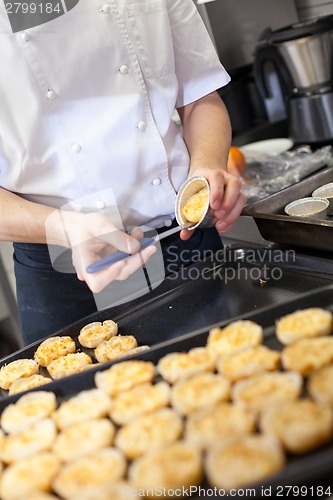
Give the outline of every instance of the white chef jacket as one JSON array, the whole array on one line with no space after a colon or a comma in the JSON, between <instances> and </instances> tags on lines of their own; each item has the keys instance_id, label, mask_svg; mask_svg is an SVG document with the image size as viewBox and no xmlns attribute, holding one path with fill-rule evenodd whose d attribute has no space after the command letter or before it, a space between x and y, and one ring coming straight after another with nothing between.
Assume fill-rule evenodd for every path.
<instances>
[{"instance_id":1,"label":"white chef jacket","mask_svg":"<svg viewBox=\"0 0 333 500\"><path fill-rule=\"evenodd\" d=\"M78 209L105 210L116 202L123 223L127 225L147 224L153 227L168 225L174 216L175 194L188 175L189 157L180 129L171 119L175 107L183 106L227 84L230 79L220 62L207 32L192 0L55 0L27 4L37 6L37 12L16 19L8 2L0 0L0 49L1 59L0 82L0 185L29 200L58 208L69 203ZM38 10L41 4L48 5L54 19L45 20Z\"/></svg>"}]
</instances>

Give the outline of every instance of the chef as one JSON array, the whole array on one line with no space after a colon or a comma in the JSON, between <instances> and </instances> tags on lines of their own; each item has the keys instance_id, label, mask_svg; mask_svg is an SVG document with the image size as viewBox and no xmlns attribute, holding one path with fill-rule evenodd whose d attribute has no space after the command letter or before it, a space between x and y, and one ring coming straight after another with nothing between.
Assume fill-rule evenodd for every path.
<instances>
[{"instance_id":1,"label":"chef","mask_svg":"<svg viewBox=\"0 0 333 500\"><path fill-rule=\"evenodd\" d=\"M174 209L176 193L188 176L197 175L206 177L211 187L210 205L216 216L215 229L184 231L170 239L178 245L180 255L183 248L218 249L222 242L219 234L227 231L237 219L245 203L239 180L226 172L231 130L228 113L216 91L231 80L220 62L202 21L192 0L95 0L52 0L43 2L0 2L1 55L0 178L0 240L13 241L17 295L23 338L27 344L96 311L95 296L115 280L125 280L145 263L156 250L152 245L138 254L143 229L152 228L162 232L174 225ZM86 271L87 266L111 250L121 250L134 255L92 275ZM73 272L59 272L50 253L51 247L72 250ZM181 127L173 119L176 109L181 120Z\"/></svg>"}]
</instances>

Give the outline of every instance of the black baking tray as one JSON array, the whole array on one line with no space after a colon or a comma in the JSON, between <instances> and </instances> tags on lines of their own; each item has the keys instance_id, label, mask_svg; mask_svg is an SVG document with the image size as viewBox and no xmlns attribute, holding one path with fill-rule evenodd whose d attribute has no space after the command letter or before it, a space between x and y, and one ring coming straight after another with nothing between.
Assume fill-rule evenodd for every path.
<instances>
[{"instance_id":1,"label":"black baking tray","mask_svg":"<svg viewBox=\"0 0 333 500\"><path fill-rule=\"evenodd\" d=\"M300 294L327 285L333 281L333 261L329 259L320 259L298 255L292 250L277 250L266 248L225 247L223 252L215 254L209 258L185 268L178 273L164 280L162 284L150 293L145 295L126 304L98 311L48 336L63 335L71 336L75 340L78 349L93 356L93 350L84 348L78 343L78 336L81 328L91 322L112 319L119 324L119 334L130 334L135 336L139 345L155 346L164 341L181 337L201 328L209 328L228 320L235 319L269 306L291 300ZM1 359L0 367L17 359L28 358L32 359L41 339ZM0 397L8 397L8 391L0 391ZM40 374L47 374L46 369L40 368Z\"/></svg>"},{"instance_id":2,"label":"black baking tray","mask_svg":"<svg viewBox=\"0 0 333 500\"><path fill-rule=\"evenodd\" d=\"M310 219L286 215L283 208L289 203L297 199L310 196L313 191L320 186L327 183L333 182L333 167L328 167L318 172L295 184L280 191L248 205L243 209L243 214L253 217L263 238L272 242L292 246L308 248L326 251L331 251L333 247L333 218L329 217L326 219Z\"/></svg>"},{"instance_id":3,"label":"black baking tray","mask_svg":"<svg viewBox=\"0 0 333 500\"><path fill-rule=\"evenodd\" d=\"M259 484L249 485L247 496L254 498L263 498L263 488L268 492L267 487L270 491L269 497L281 496L286 497L287 487L303 487L311 488L315 488L320 486L333 487L333 439L332 441L306 455L300 456L287 457L286 467L279 473ZM281 317L296 310L311 307L322 307L333 312L333 285L329 285L301 294L292 300L281 304L268 306L256 312L249 313L244 317L264 326L264 344L274 349L281 349L282 347L275 335L275 321ZM198 330L179 339L169 340L158 345L143 353L136 355L135 358L150 361L156 364L160 358L171 352L187 351L191 348L205 345L209 332L206 328ZM104 369L112 364L120 362L119 360L107 364L103 367L97 367L77 375L67 378L66 383L62 380L52 382L46 387L55 393L59 402L76 394L80 391L95 387L94 378L96 372ZM191 497L196 500L200 498L221 498L218 492L212 493L209 484L205 483L201 486L206 492L201 491L199 496L195 495ZM21 395L17 394L4 399L0 402L0 413L9 404L15 402ZM244 488L240 495L232 495L236 498L244 497ZM223 321L220 326L226 325L230 321ZM299 494L292 494L289 489L289 496L299 496ZM317 498L312 492L309 496ZM41 389L37 387L34 391ZM325 498L322 494L320 497Z\"/></svg>"}]
</instances>

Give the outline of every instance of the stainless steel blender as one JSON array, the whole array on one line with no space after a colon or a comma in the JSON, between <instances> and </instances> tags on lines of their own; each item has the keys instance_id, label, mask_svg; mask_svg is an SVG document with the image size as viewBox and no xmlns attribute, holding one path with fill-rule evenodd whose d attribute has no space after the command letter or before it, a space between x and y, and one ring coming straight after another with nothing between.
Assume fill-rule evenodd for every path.
<instances>
[{"instance_id":1,"label":"stainless steel blender","mask_svg":"<svg viewBox=\"0 0 333 500\"><path fill-rule=\"evenodd\" d=\"M255 51L254 70L255 80L260 94L267 105L272 97L272 88L269 83L274 76L279 84L279 90L282 95L282 116L284 111L288 120L289 136L297 143L328 143L333 141L333 82L332 78L333 60L332 40L333 16L325 16L311 21L295 24L273 31L269 27L261 34Z\"/></svg>"}]
</instances>

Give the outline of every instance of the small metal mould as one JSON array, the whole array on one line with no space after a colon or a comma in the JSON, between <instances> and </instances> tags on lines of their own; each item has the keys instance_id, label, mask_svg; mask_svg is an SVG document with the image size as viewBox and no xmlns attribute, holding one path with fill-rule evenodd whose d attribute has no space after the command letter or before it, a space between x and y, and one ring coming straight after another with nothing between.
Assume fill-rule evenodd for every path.
<instances>
[{"instance_id":1,"label":"small metal mould","mask_svg":"<svg viewBox=\"0 0 333 500\"><path fill-rule=\"evenodd\" d=\"M206 177L194 176L187 179L181 186L176 198L175 214L178 225L183 229L193 230L199 226L203 228L213 227L215 223L215 220L213 212L210 208L210 187ZM202 213L198 221L194 222L187 219L184 213L184 208L191 197L199 193L203 188L207 188L208 194L206 203L202 210Z\"/></svg>"},{"instance_id":2,"label":"small metal mould","mask_svg":"<svg viewBox=\"0 0 333 500\"><path fill-rule=\"evenodd\" d=\"M329 201L329 205L327 210L327 214L329 215L333 215L333 183L329 183L321 186L314 190L311 197L315 197L327 199Z\"/></svg>"},{"instance_id":3,"label":"small metal mould","mask_svg":"<svg viewBox=\"0 0 333 500\"><path fill-rule=\"evenodd\" d=\"M329 204L328 200L323 198L313 197L306 197L294 201L290 203L285 207L285 211L289 216L302 217L317 219L325 219L327 216L327 211Z\"/></svg>"}]
</instances>

